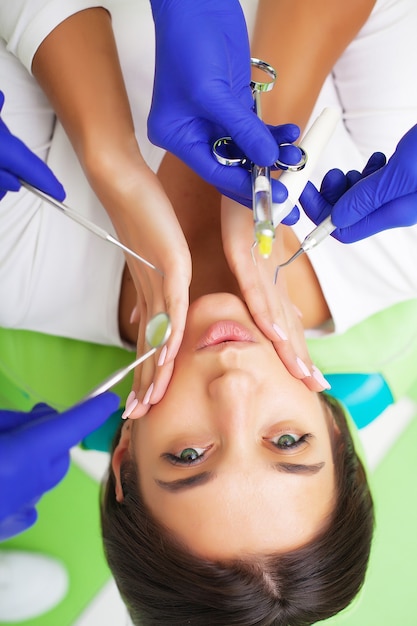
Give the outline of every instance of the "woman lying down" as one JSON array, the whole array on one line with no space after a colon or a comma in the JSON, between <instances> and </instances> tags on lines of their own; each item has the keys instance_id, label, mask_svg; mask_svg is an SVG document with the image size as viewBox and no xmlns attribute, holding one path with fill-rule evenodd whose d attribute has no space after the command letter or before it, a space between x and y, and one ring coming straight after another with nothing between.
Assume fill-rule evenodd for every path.
<instances>
[{"instance_id":1,"label":"woman lying down","mask_svg":"<svg viewBox=\"0 0 417 626\"><path fill-rule=\"evenodd\" d=\"M355 451L346 418L321 374L310 362L304 341L304 329L321 329L322 333L344 330L382 307L378 294L383 292L386 307L401 299L416 298L416 280L409 275L410 259L416 257L416 227L391 230L348 247L334 240L321 243L318 274L306 254L279 274L276 288L272 284L276 265L288 259L300 245L291 228L279 226L271 259L252 261L253 213L223 198L210 188L167 154L159 173L176 211L191 250L193 262L191 300L184 336L166 394L144 414L135 401L125 413L126 419L115 438L109 479L103 493L102 526L106 557L135 625L248 625L304 626L332 616L348 605L363 585L370 549L374 522L373 503L362 464ZM255 292L239 293L236 266L269 309L272 327L261 331L246 304ZM348 262L354 268L361 264L361 280L348 285L353 275L339 271ZM362 264L376 249L385 265ZM148 389L153 374L144 367L140 388ZM295 365L283 366L289 350L295 349ZM356 308L342 296L357 290ZM361 299L371 285L374 293L362 308ZM328 290L337 279L339 288ZM137 334L127 324L127 333ZM395 257L395 267L387 271Z\"/></svg>"},{"instance_id":2,"label":"woman lying down","mask_svg":"<svg viewBox=\"0 0 417 626\"><path fill-rule=\"evenodd\" d=\"M273 287L274 269L298 248L299 242L291 228L279 226L270 259L252 258L253 216L249 210L221 197L168 154L158 172L189 243L193 264L190 305L183 340L166 393L157 403L152 396L156 362L147 360L140 372L140 389L135 388L136 400L127 404L125 420L115 438L110 475L103 494L102 521L104 545L109 564L135 625L263 625L302 626L322 620L346 608L361 587L366 571L374 522L372 502L363 466L355 453L345 415L328 393L328 385L309 358L303 331L340 332L394 303L416 297L416 227L393 229L347 247L330 238L320 245L310 259L305 255L278 274L277 286ZM61 272L52 271L50 261L37 265L37 285L52 293L61 292L65 302L38 297L42 310L13 306L18 328L23 308L25 327L43 331L47 320L60 325L53 330L79 339L102 340L108 329L116 329L111 340L142 344L152 293L144 294L138 323L129 323L136 292L127 270L107 291L105 301L95 297L94 286L105 286L124 271L119 258L106 247L93 246L94 236L47 208L27 207L34 199L24 193L4 198L1 204L2 220L10 216L8 236L16 234L11 250L17 256L23 245L27 254L57 255L56 264L67 270L64 291ZM13 285L25 284L17 274L34 270L34 263L15 264ZM309 212L323 210L322 201L310 189ZM417 127L408 132L407 143L417 144ZM86 337L86 316L96 323L87 327L97 334ZM50 312L53 304L68 314L58 317ZM345 179L339 177L336 187L342 194ZM75 262L67 263L69 245ZM101 273L85 271L93 264ZM145 286L148 270L142 268ZM162 363L162 350L155 358ZM48 246L37 245L47 238Z\"/></svg>"}]
</instances>

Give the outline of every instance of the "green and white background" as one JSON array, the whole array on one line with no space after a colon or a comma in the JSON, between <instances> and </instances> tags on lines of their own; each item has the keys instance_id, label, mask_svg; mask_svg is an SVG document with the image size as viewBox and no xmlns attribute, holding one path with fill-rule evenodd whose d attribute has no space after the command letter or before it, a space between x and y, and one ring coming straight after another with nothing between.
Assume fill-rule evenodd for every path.
<instances>
[{"instance_id":1,"label":"green and white background","mask_svg":"<svg viewBox=\"0 0 417 626\"><path fill-rule=\"evenodd\" d=\"M370 478L376 506L377 525L367 578L361 594L346 611L323 623L329 626L417 626L417 486L417 358L411 359L409 352L414 350L411 339L417 327L416 308L409 313L414 322L393 338L397 374L405 357L406 373L401 379L408 378L407 388L396 394L396 403L386 409L381 418L361 431L364 447L370 454ZM105 561L101 544L98 503L100 482L107 468L109 456L104 452L88 451L78 448L73 451L71 468L63 482L51 492L44 496L38 507L39 517L37 524L27 532L1 545L1 550L16 549L38 552L61 560L66 566L70 581L68 594L60 604L43 616L20 623L29 626L128 626L130 621ZM112 371L131 360L132 355L121 350L101 347L25 332L0 329L0 407L27 410L37 401L46 401L60 409L75 402L89 389ZM129 391L130 379L116 389L123 400ZM325 368L315 353L315 360L326 372L335 370ZM377 354L368 347L366 355ZM369 362L364 371L373 371ZM347 361L340 352L341 363Z\"/></svg>"}]
</instances>

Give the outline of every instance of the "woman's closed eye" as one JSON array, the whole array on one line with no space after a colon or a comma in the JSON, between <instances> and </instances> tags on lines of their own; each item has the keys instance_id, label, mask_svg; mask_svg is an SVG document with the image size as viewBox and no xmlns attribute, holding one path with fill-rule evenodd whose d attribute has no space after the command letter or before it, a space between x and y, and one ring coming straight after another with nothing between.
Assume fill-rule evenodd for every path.
<instances>
[{"instance_id":1,"label":"woman's closed eye","mask_svg":"<svg viewBox=\"0 0 417 626\"><path fill-rule=\"evenodd\" d=\"M305 445L312 436L309 432L301 436L293 433L287 432L267 440L274 446L280 450L289 450L293 451L303 445Z\"/></svg>"},{"instance_id":2,"label":"woman's closed eye","mask_svg":"<svg viewBox=\"0 0 417 626\"><path fill-rule=\"evenodd\" d=\"M183 465L188 466L197 464L201 462L204 458L206 454L211 448L212 446L204 448L198 447L188 447L183 449L176 454L169 453L165 453L161 456L166 459L171 463L175 465Z\"/></svg>"}]
</instances>

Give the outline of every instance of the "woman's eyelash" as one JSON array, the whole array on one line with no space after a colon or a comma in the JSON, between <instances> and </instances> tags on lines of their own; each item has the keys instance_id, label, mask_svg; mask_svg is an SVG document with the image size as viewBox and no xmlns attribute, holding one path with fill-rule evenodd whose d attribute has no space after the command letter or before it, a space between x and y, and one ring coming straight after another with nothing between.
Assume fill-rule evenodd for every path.
<instances>
[{"instance_id":1,"label":"woman's eyelash","mask_svg":"<svg viewBox=\"0 0 417 626\"><path fill-rule=\"evenodd\" d=\"M175 465L184 465L188 466L198 464L203 460L206 453L210 448L184 448L180 453L183 457L174 454L168 453L161 455L171 463Z\"/></svg>"},{"instance_id":2,"label":"woman's eyelash","mask_svg":"<svg viewBox=\"0 0 417 626\"><path fill-rule=\"evenodd\" d=\"M210 448L185 448L177 455L170 453L165 453L161 456L171 463L171 464L176 465L188 466L195 465L202 462L206 453ZM307 433L297 439L298 436L291 433L285 433L274 439L278 439L277 443L271 439L271 444L281 450L294 450L307 442L311 438L311 434ZM283 440L281 444L278 441ZM291 441L292 438L295 441Z\"/></svg>"},{"instance_id":3,"label":"woman's eyelash","mask_svg":"<svg viewBox=\"0 0 417 626\"><path fill-rule=\"evenodd\" d=\"M281 435L274 438L278 440L276 443L273 439L270 440L272 444L280 450L293 450L299 447L307 442L312 436L309 432L299 437L291 433L285 433ZM287 438L287 441L280 444L279 443L280 440ZM295 440L292 442L288 441L289 437ZM298 440L294 438L298 437Z\"/></svg>"}]
</instances>

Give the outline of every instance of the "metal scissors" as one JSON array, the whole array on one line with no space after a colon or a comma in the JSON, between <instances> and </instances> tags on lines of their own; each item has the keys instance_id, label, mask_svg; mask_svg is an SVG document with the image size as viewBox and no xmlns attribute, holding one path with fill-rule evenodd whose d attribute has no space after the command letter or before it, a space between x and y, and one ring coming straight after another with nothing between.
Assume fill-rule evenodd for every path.
<instances>
[{"instance_id":1,"label":"metal scissors","mask_svg":"<svg viewBox=\"0 0 417 626\"><path fill-rule=\"evenodd\" d=\"M213 155L220 164L228 166L241 166L251 170L252 180L252 203L254 222L254 243L252 247L252 254L255 247L259 245L259 252L263 258L269 258L272 251L272 246L275 236L272 208L272 197L270 167L260 166L249 161L238 148L231 137L222 137L215 141L212 148ZM262 120L261 103L261 93L270 91L274 86L277 75L276 71L272 66L257 58L251 58L251 65L267 74L270 80L266 82L252 81L250 83L254 100L254 110L258 117ZM274 168L293 171L298 171L304 168L307 158L305 151L301 149L302 155L300 161L295 165L289 165L278 160L273 164Z\"/></svg>"}]
</instances>

